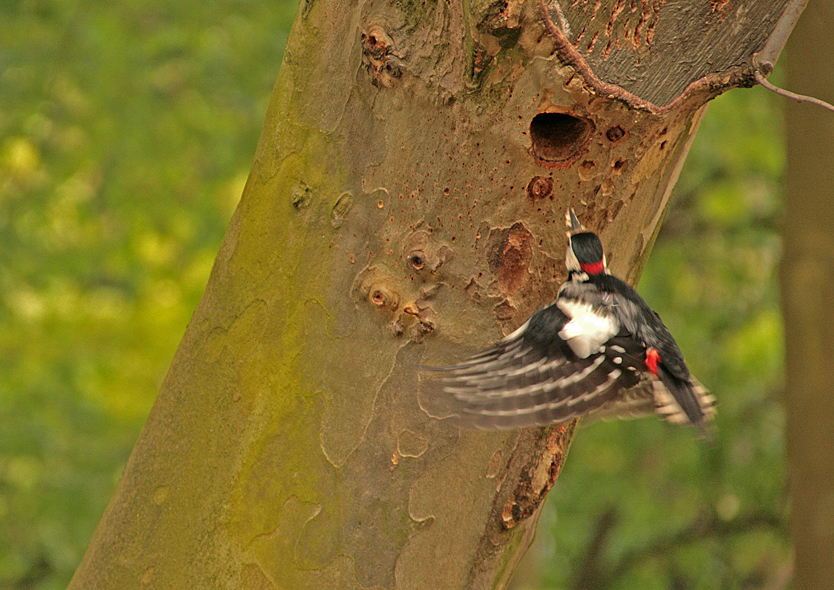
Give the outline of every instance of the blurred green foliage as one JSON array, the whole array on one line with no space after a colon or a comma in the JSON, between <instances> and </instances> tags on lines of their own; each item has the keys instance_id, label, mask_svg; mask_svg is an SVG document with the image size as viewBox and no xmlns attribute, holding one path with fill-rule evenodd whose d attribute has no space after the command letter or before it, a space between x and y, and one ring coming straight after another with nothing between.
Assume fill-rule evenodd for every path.
<instances>
[{"instance_id":1,"label":"blurred green foliage","mask_svg":"<svg viewBox=\"0 0 834 590\"><path fill-rule=\"evenodd\" d=\"M80 559L109 498L203 288L221 240L248 173L295 9L295 0L268 2L249 0L140 0L120 3L72 0L4 0L0 5L0 321L0 588L64 588Z\"/></svg>"},{"instance_id":2,"label":"blurred green foliage","mask_svg":"<svg viewBox=\"0 0 834 590\"><path fill-rule=\"evenodd\" d=\"M0 327L0 588L65 588L109 498L204 285L229 218L246 179L296 2L145 0L119 4L74 0L6 0L0 8ZM783 161L780 114L770 96L759 89L733 92L715 101L702 126L640 288L678 337L694 371L721 400L715 443L701 445L689 430L650 420L592 425L580 431L564 471L553 491L528 563L537 566L518 575L517 588L571 588L581 579L587 588L748 588L774 575L785 565L783 416L779 402L782 375L781 324L776 293L780 209L779 184Z\"/></svg>"}]
</instances>

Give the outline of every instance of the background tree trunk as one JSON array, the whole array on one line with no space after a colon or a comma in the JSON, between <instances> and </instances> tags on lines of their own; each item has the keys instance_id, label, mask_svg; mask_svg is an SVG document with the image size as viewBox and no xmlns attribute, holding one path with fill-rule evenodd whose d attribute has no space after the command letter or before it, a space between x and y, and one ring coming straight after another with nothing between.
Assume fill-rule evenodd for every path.
<instances>
[{"instance_id":1,"label":"background tree trunk","mask_svg":"<svg viewBox=\"0 0 834 590\"><path fill-rule=\"evenodd\" d=\"M211 279L116 492L70 587L318 588L482 588L503 586L533 533L540 502L558 475L575 425L501 433L461 432L421 408L417 364L445 364L515 328L555 293L564 274L564 210L571 204L588 227L601 232L613 271L634 280L651 243L706 102L726 88L752 83L753 54L773 62L796 16L796 3L781 1L690 5L603 2L598 6L539 6L536 2L384 3L346 5L335 0L302 0L247 186L215 264Z\"/></svg>"},{"instance_id":2,"label":"background tree trunk","mask_svg":"<svg viewBox=\"0 0 834 590\"><path fill-rule=\"evenodd\" d=\"M831 307L834 296L834 152L834 115L815 106L790 102L787 109L787 148L788 164L782 288L785 323L787 373L787 429L792 532L795 545L795 589L800 590L819 590L831 588L834 578L834 408L832 357L834 353L834 317ZM813 2L799 23L790 44L788 70L791 90L832 102L834 98L834 76L829 59L834 51L829 25L834 21L834 11L829 3Z\"/></svg>"}]
</instances>

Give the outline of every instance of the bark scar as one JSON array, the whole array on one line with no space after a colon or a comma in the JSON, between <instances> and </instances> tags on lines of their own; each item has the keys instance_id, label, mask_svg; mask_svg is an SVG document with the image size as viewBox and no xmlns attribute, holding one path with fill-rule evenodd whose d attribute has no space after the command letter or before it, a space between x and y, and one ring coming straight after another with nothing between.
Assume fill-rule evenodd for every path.
<instances>
[{"instance_id":1,"label":"bark scar","mask_svg":"<svg viewBox=\"0 0 834 590\"><path fill-rule=\"evenodd\" d=\"M506 529L510 529L534 514L557 479L565 460L567 444L572 436L577 424L576 419L553 427L550 431L544 431L547 438L544 445L539 448L539 452L533 455L522 470L518 485L504 504L501 515L501 524Z\"/></svg>"},{"instance_id":2,"label":"bark scar","mask_svg":"<svg viewBox=\"0 0 834 590\"><path fill-rule=\"evenodd\" d=\"M540 17L547 33L553 38L557 55L561 62L574 68L583 80L585 86L592 92L624 103L632 108L658 115L666 113L676 109L689 99L697 95L703 95L703 104L727 90L737 87L753 87L756 83L755 77L756 69L755 64L749 63L736 66L724 72L718 72L706 75L690 83L679 96L665 106L660 106L641 98L618 85L606 82L597 77L585 59L569 41L563 32L554 24L549 15L546 0L538 0Z\"/></svg>"},{"instance_id":3,"label":"bark scar","mask_svg":"<svg viewBox=\"0 0 834 590\"><path fill-rule=\"evenodd\" d=\"M393 87L397 79L401 77L402 73L401 67L402 63L401 59L395 54L393 41L381 27L373 25L366 31L361 34L363 54L371 71L375 84L386 88Z\"/></svg>"}]
</instances>

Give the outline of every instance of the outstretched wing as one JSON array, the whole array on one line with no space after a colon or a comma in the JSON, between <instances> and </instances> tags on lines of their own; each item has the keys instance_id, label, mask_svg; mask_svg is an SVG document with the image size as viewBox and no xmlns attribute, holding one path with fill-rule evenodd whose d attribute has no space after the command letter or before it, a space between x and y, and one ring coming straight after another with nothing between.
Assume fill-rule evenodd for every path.
<instances>
[{"instance_id":1,"label":"outstretched wing","mask_svg":"<svg viewBox=\"0 0 834 590\"><path fill-rule=\"evenodd\" d=\"M557 333L570 320L555 304L535 313L526 324L491 348L453 366L427 369L437 373L437 378L428 382L431 395L443 397L443 406L451 413L459 415L464 423L483 428L508 429L551 424L591 413L616 404L624 389L629 389L639 382L643 350L636 342L626 338L613 338L598 353L579 359Z\"/></svg>"}]
</instances>

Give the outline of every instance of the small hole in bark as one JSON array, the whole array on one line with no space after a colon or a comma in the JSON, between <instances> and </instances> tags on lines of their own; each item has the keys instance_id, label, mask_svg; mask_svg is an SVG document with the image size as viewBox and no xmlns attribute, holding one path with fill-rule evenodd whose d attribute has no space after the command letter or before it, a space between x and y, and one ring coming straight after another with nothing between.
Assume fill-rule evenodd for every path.
<instances>
[{"instance_id":1,"label":"small hole in bark","mask_svg":"<svg viewBox=\"0 0 834 590\"><path fill-rule=\"evenodd\" d=\"M620 171L626 163L623 159L619 159L613 163L613 169L616 171Z\"/></svg>"},{"instance_id":2,"label":"small hole in bark","mask_svg":"<svg viewBox=\"0 0 834 590\"><path fill-rule=\"evenodd\" d=\"M553 181L552 177L536 176L532 178L527 187L527 194L529 199L534 202L548 197L552 198L553 194Z\"/></svg>"},{"instance_id":3,"label":"small hole in bark","mask_svg":"<svg viewBox=\"0 0 834 590\"><path fill-rule=\"evenodd\" d=\"M586 150L594 125L588 120L562 113L540 113L531 120L530 131L534 153L541 163L568 163L574 161Z\"/></svg>"},{"instance_id":4,"label":"small hole in bark","mask_svg":"<svg viewBox=\"0 0 834 590\"><path fill-rule=\"evenodd\" d=\"M397 65L389 61L385 65L385 70L387 74L394 78L399 78L401 75L401 71Z\"/></svg>"},{"instance_id":5,"label":"small hole in bark","mask_svg":"<svg viewBox=\"0 0 834 590\"><path fill-rule=\"evenodd\" d=\"M368 294L368 297L371 303L379 309L386 309L393 311L397 309L399 305L399 295L397 292L390 289L385 284L376 284L371 287Z\"/></svg>"},{"instance_id":6,"label":"small hole in bark","mask_svg":"<svg viewBox=\"0 0 834 590\"><path fill-rule=\"evenodd\" d=\"M625 136L625 130L621 126L617 125L612 127L607 130L606 135L609 141L614 142L618 141Z\"/></svg>"},{"instance_id":7,"label":"small hole in bark","mask_svg":"<svg viewBox=\"0 0 834 590\"><path fill-rule=\"evenodd\" d=\"M408 255L408 260L411 265L414 269L418 271L422 270L425 266L426 261L423 252L413 252Z\"/></svg>"}]
</instances>

